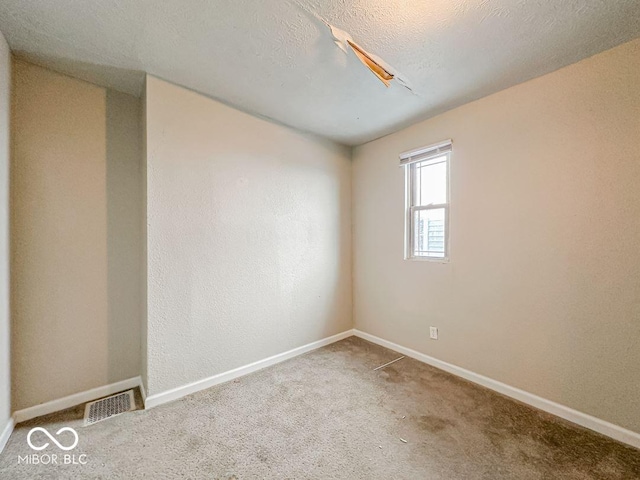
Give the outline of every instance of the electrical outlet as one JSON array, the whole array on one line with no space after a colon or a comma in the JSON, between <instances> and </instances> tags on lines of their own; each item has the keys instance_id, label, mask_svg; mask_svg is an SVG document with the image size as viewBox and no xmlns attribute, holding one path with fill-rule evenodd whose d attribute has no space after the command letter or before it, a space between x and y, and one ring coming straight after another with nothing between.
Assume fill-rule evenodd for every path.
<instances>
[{"instance_id":1,"label":"electrical outlet","mask_svg":"<svg viewBox=\"0 0 640 480\"><path fill-rule=\"evenodd\" d=\"M431 326L430 329L430 338L436 340L438 339L438 328L436 327Z\"/></svg>"}]
</instances>

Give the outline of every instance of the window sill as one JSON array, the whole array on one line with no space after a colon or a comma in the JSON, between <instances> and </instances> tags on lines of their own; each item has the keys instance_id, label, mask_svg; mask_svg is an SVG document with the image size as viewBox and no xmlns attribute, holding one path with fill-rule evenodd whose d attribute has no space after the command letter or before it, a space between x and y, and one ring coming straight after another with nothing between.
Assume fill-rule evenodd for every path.
<instances>
[{"instance_id":1,"label":"window sill","mask_svg":"<svg viewBox=\"0 0 640 480\"><path fill-rule=\"evenodd\" d=\"M443 263L450 263L450 259L447 257L443 258L437 257L405 257L405 260L412 261L422 262Z\"/></svg>"}]
</instances>

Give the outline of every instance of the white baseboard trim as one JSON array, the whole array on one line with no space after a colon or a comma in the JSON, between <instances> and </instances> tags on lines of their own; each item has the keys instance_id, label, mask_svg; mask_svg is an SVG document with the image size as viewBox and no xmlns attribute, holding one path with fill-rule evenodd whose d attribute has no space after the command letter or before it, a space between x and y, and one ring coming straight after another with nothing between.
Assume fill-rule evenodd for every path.
<instances>
[{"instance_id":1,"label":"white baseboard trim","mask_svg":"<svg viewBox=\"0 0 640 480\"><path fill-rule=\"evenodd\" d=\"M225 372L179 387L146 397L145 408L151 408L169 402L176 400L185 396L237 378L254 372L311 351L355 335L352 329L308 344L267 358L232 370Z\"/></svg>"},{"instance_id":2,"label":"white baseboard trim","mask_svg":"<svg viewBox=\"0 0 640 480\"><path fill-rule=\"evenodd\" d=\"M8 441L14 429L14 418L10 417L5 427L0 435L0 453L2 452Z\"/></svg>"},{"instance_id":3,"label":"white baseboard trim","mask_svg":"<svg viewBox=\"0 0 640 480\"><path fill-rule=\"evenodd\" d=\"M354 329L354 335L412 358L495 391L512 398L549 413L637 448L640 448L640 433L635 432L552 401L473 372L405 347L356 329Z\"/></svg>"},{"instance_id":4,"label":"white baseboard trim","mask_svg":"<svg viewBox=\"0 0 640 480\"><path fill-rule=\"evenodd\" d=\"M138 376L78 393L72 395L24 409L13 412L13 420L16 425L20 423L40 416L49 414L91 401L126 390L141 386L141 378Z\"/></svg>"},{"instance_id":5,"label":"white baseboard trim","mask_svg":"<svg viewBox=\"0 0 640 480\"><path fill-rule=\"evenodd\" d=\"M142 398L143 404L143 408L146 408L146 397L147 399L146 390L144 384L141 377L140 376L140 381L139 385L140 393Z\"/></svg>"}]
</instances>

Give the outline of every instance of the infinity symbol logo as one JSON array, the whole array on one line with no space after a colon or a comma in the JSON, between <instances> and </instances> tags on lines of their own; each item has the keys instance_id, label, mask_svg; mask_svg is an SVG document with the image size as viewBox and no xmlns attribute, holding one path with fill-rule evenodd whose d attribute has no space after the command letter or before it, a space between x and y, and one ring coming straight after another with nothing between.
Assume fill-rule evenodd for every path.
<instances>
[{"instance_id":1,"label":"infinity symbol logo","mask_svg":"<svg viewBox=\"0 0 640 480\"><path fill-rule=\"evenodd\" d=\"M74 441L72 445L67 447L64 446L60 443L45 429L41 427L33 427L29 432L27 436L27 442L32 449L38 451L45 449L49 446L48 442L41 446L34 446L31 441L31 437L34 432L39 431L43 432L47 437L61 449L67 451L71 450L77 446L78 442L78 436L77 432L73 429L69 427L64 427L57 431L55 435L59 435L63 432L68 431L72 432L74 437Z\"/></svg>"}]
</instances>

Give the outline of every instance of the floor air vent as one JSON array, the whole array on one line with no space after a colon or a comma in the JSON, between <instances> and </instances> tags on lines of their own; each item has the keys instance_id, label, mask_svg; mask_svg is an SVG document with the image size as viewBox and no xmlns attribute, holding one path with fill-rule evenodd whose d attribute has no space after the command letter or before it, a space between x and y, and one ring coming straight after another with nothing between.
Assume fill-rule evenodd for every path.
<instances>
[{"instance_id":1,"label":"floor air vent","mask_svg":"<svg viewBox=\"0 0 640 480\"><path fill-rule=\"evenodd\" d=\"M130 390L86 404L84 418L84 427L118 415L135 409L135 403L133 390Z\"/></svg>"}]
</instances>

